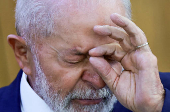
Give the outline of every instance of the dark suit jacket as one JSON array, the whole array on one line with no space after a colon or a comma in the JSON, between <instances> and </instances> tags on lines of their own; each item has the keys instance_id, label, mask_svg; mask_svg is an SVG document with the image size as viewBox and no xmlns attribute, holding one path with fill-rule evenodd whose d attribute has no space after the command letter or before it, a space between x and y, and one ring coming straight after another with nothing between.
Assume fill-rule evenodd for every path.
<instances>
[{"instance_id":1,"label":"dark suit jacket","mask_svg":"<svg viewBox=\"0 0 170 112\"><path fill-rule=\"evenodd\" d=\"M18 73L17 77L9 86L1 88L0 91L0 112L21 112L20 103L20 83L22 74L22 70L21 69L19 73ZM165 99L163 108L162 112L170 112L170 73L160 73L160 77L165 89ZM114 106L114 108L113 112L131 112L131 111L122 106L118 101Z\"/></svg>"}]
</instances>

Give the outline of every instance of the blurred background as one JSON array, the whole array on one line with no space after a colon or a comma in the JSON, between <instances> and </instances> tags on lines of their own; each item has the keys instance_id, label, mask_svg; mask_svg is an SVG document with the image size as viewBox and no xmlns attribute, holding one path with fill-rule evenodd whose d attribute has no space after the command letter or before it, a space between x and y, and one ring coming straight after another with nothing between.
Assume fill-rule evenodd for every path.
<instances>
[{"instance_id":1,"label":"blurred background","mask_svg":"<svg viewBox=\"0 0 170 112\"><path fill-rule=\"evenodd\" d=\"M131 0L132 6L132 19L145 33L148 39L148 41L153 52L156 56L157 56L158 60L159 71L164 72L170 72L170 42L170 9L169 4L170 6L170 0L140 0ZM7 35L10 34L16 34L15 29L15 19L14 14L15 2L12 0L0 0L0 87L8 85L15 79L19 70L19 67L16 61L12 50L8 44L7 41Z\"/></svg>"}]
</instances>

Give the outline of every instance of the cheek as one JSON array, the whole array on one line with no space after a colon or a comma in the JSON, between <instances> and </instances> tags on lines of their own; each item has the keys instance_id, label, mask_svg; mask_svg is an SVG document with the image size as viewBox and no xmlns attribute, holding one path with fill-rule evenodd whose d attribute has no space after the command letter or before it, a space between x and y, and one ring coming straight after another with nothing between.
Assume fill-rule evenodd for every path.
<instances>
[{"instance_id":1,"label":"cheek","mask_svg":"<svg viewBox=\"0 0 170 112\"><path fill-rule=\"evenodd\" d=\"M77 83L79 81L82 74L82 69L77 67L76 69L76 67L74 68L64 67L56 61L51 61L52 59L51 60L46 58L41 58L40 61L41 63L40 64L43 71L47 79L47 81L50 87L51 91L57 92L58 93L62 92L62 96L64 96L68 94L71 90L73 90Z\"/></svg>"}]
</instances>

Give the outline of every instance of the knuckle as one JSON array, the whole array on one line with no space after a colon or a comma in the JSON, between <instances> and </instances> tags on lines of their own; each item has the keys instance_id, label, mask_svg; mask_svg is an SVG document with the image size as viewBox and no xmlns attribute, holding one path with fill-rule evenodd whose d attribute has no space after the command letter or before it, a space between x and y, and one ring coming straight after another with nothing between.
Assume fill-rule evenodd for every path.
<instances>
[{"instance_id":1,"label":"knuckle","mask_svg":"<svg viewBox=\"0 0 170 112\"><path fill-rule=\"evenodd\" d=\"M104 75L106 79L109 79L111 72L112 69L113 68L109 67L105 69Z\"/></svg>"}]
</instances>

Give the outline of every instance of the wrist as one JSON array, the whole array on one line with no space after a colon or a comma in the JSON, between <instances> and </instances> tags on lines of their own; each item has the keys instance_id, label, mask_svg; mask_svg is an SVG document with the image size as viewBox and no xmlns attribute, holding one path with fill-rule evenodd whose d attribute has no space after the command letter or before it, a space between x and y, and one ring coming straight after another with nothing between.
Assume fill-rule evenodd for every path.
<instances>
[{"instance_id":1,"label":"wrist","mask_svg":"<svg viewBox=\"0 0 170 112\"><path fill-rule=\"evenodd\" d=\"M162 112L162 107L163 109L165 95L163 93L163 95L156 107L154 112Z\"/></svg>"},{"instance_id":2,"label":"wrist","mask_svg":"<svg viewBox=\"0 0 170 112\"><path fill-rule=\"evenodd\" d=\"M153 103L150 103L146 102L145 107L141 108L140 111L136 111L139 112L162 112L162 110L164 103L164 98L165 96L164 95L165 91L162 91L162 95L159 96L154 98L155 99L151 102Z\"/></svg>"}]
</instances>

